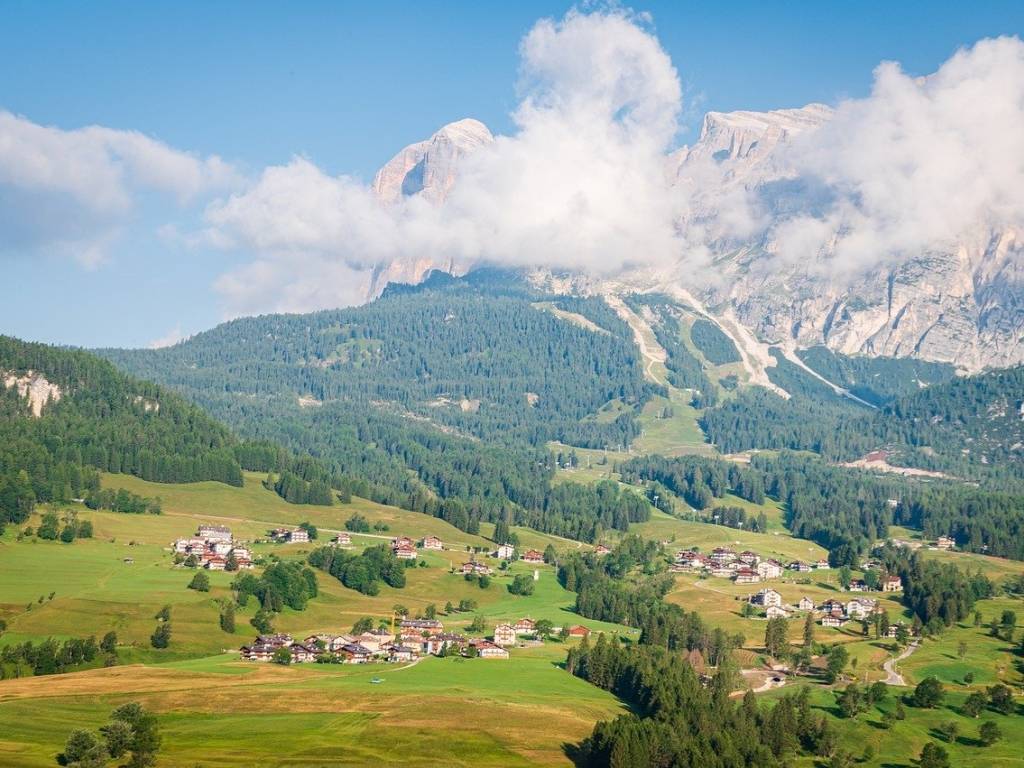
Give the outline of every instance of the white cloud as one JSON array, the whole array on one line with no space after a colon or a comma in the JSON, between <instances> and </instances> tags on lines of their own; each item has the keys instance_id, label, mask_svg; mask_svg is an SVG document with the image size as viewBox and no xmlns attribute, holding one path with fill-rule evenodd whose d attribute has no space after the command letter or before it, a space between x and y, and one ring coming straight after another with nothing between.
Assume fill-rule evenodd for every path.
<instances>
[{"instance_id":1,"label":"white cloud","mask_svg":"<svg viewBox=\"0 0 1024 768\"><path fill-rule=\"evenodd\" d=\"M437 207L416 196L384 208L368 188L347 177L330 178L305 159L267 169L251 189L209 206L207 238L219 245L257 251L259 262L230 274L218 283L233 313L255 310L261 296L270 299L261 309L309 309L358 301L367 278L357 272L401 258L453 263L464 267L482 262L579 268L609 274L632 264L667 263L677 257L682 243L675 225L675 202L664 176L664 157L675 137L682 95L677 72L642 18L623 11L584 14L571 11L562 21L540 20L521 42L521 102L514 115L518 131L474 151L460 162L457 182L443 206Z\"/></svg>"},{"instance_id":2,"label":"white cloud","mask_svg":"<svg viewBox=\"0 0 1024 768\"><path fill-rule=\"evenodd\" d=\"M93 126L70 130L36 124L26 118L0 110L0 232L0 251L21 252L50 249L69 253L88 266L100 261L107 246L129 219L140 194L153 192L172 196L181 206L193 201L200 195L223 189L238 181L233 169L217 156L201 157L172 148L140 133Z\"/></svg>"},{"instance_id":3,"label":"white cloud","mask_svg":"<svg viewBox=\"0 0 1024 768\"><path fill-rule=\"evenodd\" d=\"M900 262L934 248L946 247L978 233L1024 225L1024 44L1017 38L986 39L956 53L931 76L915 79L891 61L878 66L870 97L840 103L832 120L818 130L794 142L781 159L795 174L812 182L828 199L806 201L806 208L821 210L789 216L775 225L771 233L781 258L798 262L816 257L823 248L832 254L828 268L842 274Z\"/></svg>"},{"instance_id":4,"label":"white cloud","mask_svg":"<svg viewBox=\"0 0 1024 768\"><path fill-rule=\"evenodd\" d=\"M383 207L368 187L349 177L330 177L304 158L266 169L250 188L207 207L204 238L219 246L255 253L254 261L217 282L230 314L277 310L298 311L354 303L364 298L370 270L398 261L466 268L479 263L576 269L609 276L634 267L671 266L687 281L717 279L709 259L738 245L763 243L775 257L759 264L770 271L781 261L843 277L902 261L978 232L1024 224L1024 46L1018 38L988 39L955 54L932 76L915 79L890 62L878 66L870 96L843 101L822 127L785 137L773 154L738 170L739 160L719 163L710 151L688 164L682 180L666 173L683 106L679 76L643 17L615 10L539 21L521 42L521 100L513 115L517 130L463 156L458 166L456 183L439 207L415 195Z\"/></svg>"}]
</instances>

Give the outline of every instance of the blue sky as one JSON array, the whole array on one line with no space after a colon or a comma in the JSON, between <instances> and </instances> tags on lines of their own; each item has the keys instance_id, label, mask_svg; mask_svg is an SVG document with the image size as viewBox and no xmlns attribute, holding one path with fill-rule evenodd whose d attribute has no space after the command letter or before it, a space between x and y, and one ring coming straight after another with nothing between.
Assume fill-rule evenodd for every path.
<instances>
[{"instance_id":1,"label":"blue sky","mask_svg":"<svg viewBox=\"0 0 1024 768\"><path fill-rule=\"evenodd\" d=\"M25 3L7 2L0 13L0 108L37 124L69 130L91 125L141 132L179 150L219 156L248 175L302 154L328 174L352 174L366 179L399 148L460 117L477 117L498 133L513 131L519 42L539 17L561 17L570 6L560 3ZM654 32L680 74L684 95L680 143L693 139L704 111L790 107L867 95L875 66L884 59L898 60L912 74L931 73L959 47L987 36L1021 33L1024 3L711 3L647 2L632 7L652 14ZM60 254L0 241L6 286L0 308L0 332L46 341L91 346L144 345L175 330L190 334L219 322L224 310L213 284L217 277L245 262L247 255L156 236L159 226L201 213L202 200L189 201L167 217L164 199L142 195L98 264L87 266ZM16 213L1 211L11 198L0 193L0 223Z\"/></svg>"}]
</instances>

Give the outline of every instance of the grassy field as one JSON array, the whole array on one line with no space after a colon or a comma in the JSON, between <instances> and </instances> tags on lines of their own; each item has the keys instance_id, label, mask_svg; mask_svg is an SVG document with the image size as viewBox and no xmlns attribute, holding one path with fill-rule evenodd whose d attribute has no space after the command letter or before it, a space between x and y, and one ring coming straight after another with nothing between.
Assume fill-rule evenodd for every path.
<instances>
[{"instance_id":1,"label":"grassy field","mask_svg":"<svg viewBox=\"0 0 1024 768\"><path fill-rule=\"evenodd\" d=\"M893 729L885 729L882 723L882 713L895 710L898 689L893 689L889 698L880 705L852 720L841 718L834 695L826 689L812 688L811 703L814 711L823 715L838 728L840 747L859 759L869 745L875 756L856 764L868 768L911 768L918 764L916 759L924 745L930 741L938 742L949 751L951 765L955 767L998 768L1024 765L1024 729L1019 726L1019 717L1002 715L990 710L977 719L963 716L959 710L967 694L960 691L950 691L943 706L933 709L920 709L905 705L906 719L895 723ZM994 720L1003 732L1003 739L988 747L982 746L977 738L979 725L986 720ZM957 723L959 734L955 744L944 742L938 732L939 726L950 721ZM806 757L794 761L795 765L811 767L826 765L813 758ZM765 694L769 697L782 696L784 689Z\"/></svg>"},{"instance_id":2,"label":"grassy field","mask_svg":"<svg viewBox=\"0 0 1024 768\"><path fill-rule=\"evenodd\" d=\"M509 661L426 659L411 668L308 665L290 668L246 665L229 655L196 662L90 671L57 677L14 680L0 682L0 721L20 724L0 734L0 765L51 766L71 727L95 727L104 722L111 709L127 700L138 700L158 713L165 740L157 766L362 766L370 764L420 766L500 766L569 765L562 748L589 733L595 720L613 716L623 708L612 696L560 670L563 647L517 650Z\"/></svg>"}]
</instances>

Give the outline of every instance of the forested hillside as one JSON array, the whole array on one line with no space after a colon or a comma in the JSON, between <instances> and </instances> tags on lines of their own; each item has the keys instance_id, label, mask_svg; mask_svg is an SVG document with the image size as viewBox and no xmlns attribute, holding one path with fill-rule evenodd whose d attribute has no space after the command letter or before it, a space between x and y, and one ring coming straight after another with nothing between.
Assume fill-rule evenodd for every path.
<instances>
[{"instance_id":1,"label":"forested hillside","mask_svg":"<svg viewBox=\"0 0 1024 768\"><path fill-rule=\"evenodd\" d=\"M130 473L151 481L172 482L212 480L241 485L241 468L233 450L237 442L228 430L181 397L155 385L121 374L108 362L88 353L23 342L9 337L0 337L0 383L8 383L0 388L0 521L23 521L36 502L80 498L99 488L98 471ZM19 384L46 393L46 401L20 391Z\"/></svg>"},{"instance_id":2,"label":"forested hillside","mask_svg":"<svg viewBox=\"0 0 1024 768\"><path fill-rule=\"evenodd\" d=\"M356 494L440 516L469 531L482 520L506 519L546 531L590 540L603 527L624 527L646 513L646 503L636 510L631 497L600 504L586 486L552 489L553 466L545 443L554 440L588 448L623 447L640 433L634 414L657 388L645 382L628 327L599 299L554 297L557 307L584 317L599 328L589 329L532 306L538 296L515 281L493 279L485 271L463 281L440 276L419 287L393 287L380 300L362 307L303 315L276 315L236 320L165 350L102 350L103 354L124 369L174 387L246 437L270 440L323 460ZM613 399L627 406L614 420L587 418Z\"/></svg>"},{"instance_id":3,"label":"forested hillside","mask_svg":"<svg viewBox=\"0 0 1024 768\"><path fill-rule=\"evenodd\" d=\"M954 477L983 482L996 490L1024 489L1024 410L1024 367L995 371L974 376L951 379L893 399L875 411L839 397L788 361L772 377L794 395L787 400L765 390L752 388L740 392L737 397L703 414L702 425L709 439L725 453L759 448L815 451L830 461L851 461L872 451L885 450L889 463L942 472ZM889 371L889 383L884 386L875 381L875 396L904 390L908 379ZM914 382L921 373L921 363L914 363L909 375Z\"/></svg>"}]
</instances>

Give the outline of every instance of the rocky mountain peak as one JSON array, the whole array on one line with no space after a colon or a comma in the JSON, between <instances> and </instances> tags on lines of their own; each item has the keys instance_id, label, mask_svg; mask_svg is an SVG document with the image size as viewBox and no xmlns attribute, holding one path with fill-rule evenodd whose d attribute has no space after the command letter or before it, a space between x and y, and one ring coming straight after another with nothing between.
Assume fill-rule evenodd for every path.
<instances>
[{"instance_id":1,"label":"rocky mountain peak","mask_svg":"<svg viewBox=\"0 0 1024 768\"><path fill-rule=\"evenodd\" d=\"M435 203L442 203L456 180L456 167L461 158L475 150L492 142L493 136L488 128L480 121L471 118L467 118L444 125L428 139L406 146L382 167L374 177L373 190L380 200L388 205L402 198L418 195Z\"/></svg>"}]
</instances>

